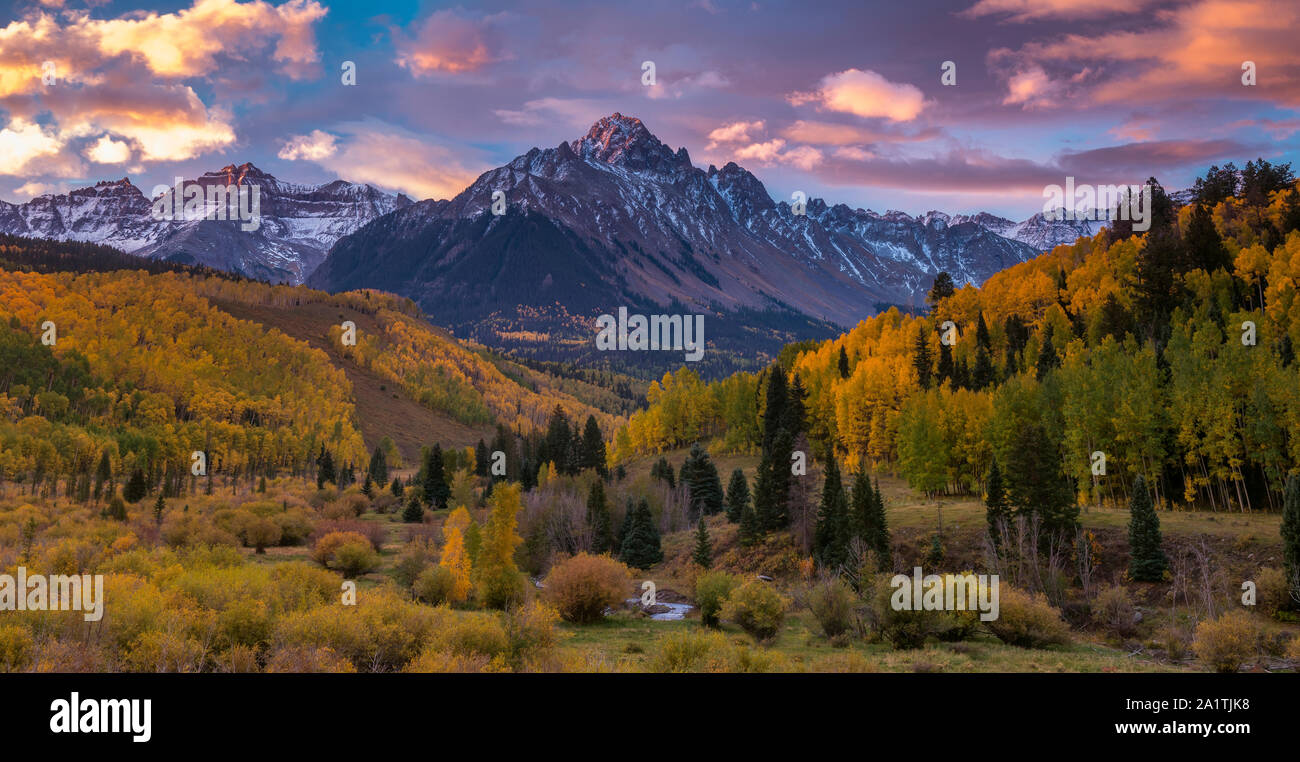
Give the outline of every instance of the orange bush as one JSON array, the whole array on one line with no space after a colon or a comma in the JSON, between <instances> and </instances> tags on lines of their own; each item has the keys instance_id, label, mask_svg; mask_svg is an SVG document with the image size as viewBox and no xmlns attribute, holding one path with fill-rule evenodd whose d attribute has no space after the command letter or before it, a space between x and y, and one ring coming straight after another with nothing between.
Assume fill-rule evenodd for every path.
<instances>
[{"instance_id":1,"label":"orange bush","mask_svg":"<svg viewBox=\"0 0 1300 762\"><path fill-rule=\"evenodd\" d=\"M627 566L606 556L595 556L584 553L557 563L546 578L544 585L545 595L565 620L578 623L585 623L600 620L606 607L616 606L628 596L630 572Z\"/></svg>"}]
</instances>

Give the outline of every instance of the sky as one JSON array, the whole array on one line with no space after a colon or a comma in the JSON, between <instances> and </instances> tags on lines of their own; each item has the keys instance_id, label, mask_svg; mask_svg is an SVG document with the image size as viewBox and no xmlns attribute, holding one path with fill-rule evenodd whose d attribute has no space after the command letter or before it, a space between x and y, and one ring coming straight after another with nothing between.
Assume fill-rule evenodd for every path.
<instances>
[{"instance_id":1,"label":"sky","mask_svg":"<svg viewBox=\"0 0 1300 762\"><path fill-rule=\"evenodd\" d=\"M794 192L872 210L990 212L1019 220L1043 209L1045 187L1054 184L1134 184L1154 175L1169 189L1185 188L1211 164L1252 159L1300 162L1300 3L1295 0L938 0L818 2L698 0L447 3L382 0L192 0L146 4L100 0L19 0L0 4L0 199L15 202L127 176L147 194L156 185L247 161L286 181L314 184L341 178L420 198L451 198L481 173L535 147L551 147L584 135L594 121L615 111L636 117L673 149L684 146L700 168L734 161L756 174L776 200L789 200ZM343 83L354 66L355 85Z\"/></svg>"}]
</instances>

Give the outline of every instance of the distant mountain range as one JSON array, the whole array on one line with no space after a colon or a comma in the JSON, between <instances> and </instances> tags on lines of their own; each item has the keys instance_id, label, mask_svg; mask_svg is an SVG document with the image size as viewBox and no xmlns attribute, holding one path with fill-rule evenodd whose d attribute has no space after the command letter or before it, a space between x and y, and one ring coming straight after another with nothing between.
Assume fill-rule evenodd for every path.
<instances>
[{"instance_id":1,"label":"distant mountain range","mask_svg":"<svg viewBox=\"0 0 1300 762\"><path fill-rule=\"evenodd\" d=\"M0 203L0 233L107 244L142 256L204 265L267 281L299 284L320 264L335 241L372 220L411 203L405 196L388 194L371 186L337 181L317 186L303 186L282 182L251 164L231 165L185 182L202 186L259 187L260 225L256 231L242 231L239 222L212 219L172 221L158 220L151 214L152 200L126 178L56 195L44 195L22 204Z\"/></svg>"},{"instance_id":2,"label":"distant mountain range","mask_svg":"<svg viewBox=\"0 0 1300 762\"><path fill-rule=\"evenodd\" d=\"M920 308L937 272L947 271L958 285L983 283L991 274L1100 229L1100 222L1049 220L1039 213L1021 223L986 213L951 216L935 210L916 217L898 211L876 212L810 199L803 214L772 198L756 176L734 163L702 169L693 164L685 148L671 150L635 118L616 113L597 121L584 136L548 149L536 148L484 174L453 199L419 201L342 180L311 187L284 182L249 164L231 165L189 181L201 186L259 187L262 223L249 232L238 221L200 220L170 222L153 218L150 199L126 179L16 204L0 203L0 233L109 244L145 257L213 267L268 281L301 283L331 291L375 287L414 299L434 321L490 345L542 359L592 360L592 318L625 307L636 313L709 313L708 342L749 360L716 369L725 372L766 360L788 341L829 336L890 305ZM492 214L496 192L504 194L504 215Z\"/></svg>"}]
</instances>

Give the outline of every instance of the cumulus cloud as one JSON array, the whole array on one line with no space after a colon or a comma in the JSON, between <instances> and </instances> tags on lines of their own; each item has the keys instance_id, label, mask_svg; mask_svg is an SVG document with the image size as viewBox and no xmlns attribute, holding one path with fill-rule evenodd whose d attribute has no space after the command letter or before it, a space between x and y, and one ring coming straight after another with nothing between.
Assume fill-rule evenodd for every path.
<instances>
[{"instance_id":1,"label":"cumulus cloud","mask_svg":"<svg viewBox=\"0 0 1300 762\"><path fill-rule=\"evenodd\" d=\"M502 25L509 20L508 14L474 15L461 8L438 10L416 23L412 35L400 30L393 30L398 64L417 75L454 74L476 71L508 57L504 51Z\"/></svg>"},{"instance_id":2,"label":"cumulus cloud","mask_svg":"<svg viewBox=\"0 0 1300 762\"><path fill-rule=\"evenodd\" d=\"M298 160L320 161L334 155L337 149L335 136L320 130L313 130L310 134L291 136L277 154L278 158L291 161Z\"/></svg>"},{"instance_id":3,"label":"cumulus cloud","mask_svg":"<svg viewBox=\"0 0 1300 762\"><path fill-rule=\"evenodd\" d=\"M752 121L737 121L712 130L708 136L709 142L706 146L706 150L711 150L724 143L747 142L751 140L751 134L761 134L765 128L765 123L762 119Z\"/></svg>"},{"instance_id":4,"label":"cumulus cloud","mask_svg":"<svg viewBox=\"0 0 1300 762\"><path fill-rule=\"evenodd\" d=\"M926 104L922 92L911 84L891 82L876 72L869 70L848 69L839 73L828 75L822 79L817 90L810 92L796 92L787 97L789 102L796 106L814 102L821 108L868 118L883 118L896 122L910 121L919 116Z\"/></svg>"},{"instance_id":5,"label":"cumulus cloud","mask_svg":"<svg viewBox=\"0 0 1300 762\"><path fill-rule=\"evenodd\" d=\"M114 140L110 135L103 135L85 151L85 155L93 162L101 164L121 164L129 161L132 153L127 142Z\"/></svg>"},{"instance_id":6,"label":"cumulus cloud","mask_svg":"<svg viewBox=\"0 0 1300 762\"><path fill-rule=\"evenodd\" d=\"M1056 94L1061 86L1051 80L1047 73L1039 66L1030 66L1011 75L1007 81L1007 93L1002 102L1005 105L1020 105L1025 108L1054 105Z\"/></svg>"},{"instance_id":7,"label":"cumulus cloud","mask_svg":"<svg viewBox=\"0 0 1300 762\"><path fill-rule=\"evenodd\" d=\"M22 175L27 173L36 159L58 155L63 147L63 142L56 136L45 131L40 125L19 118L11 121L8 126L0 130L0 174L11 175Z\"/></svg>"}]
</instances>

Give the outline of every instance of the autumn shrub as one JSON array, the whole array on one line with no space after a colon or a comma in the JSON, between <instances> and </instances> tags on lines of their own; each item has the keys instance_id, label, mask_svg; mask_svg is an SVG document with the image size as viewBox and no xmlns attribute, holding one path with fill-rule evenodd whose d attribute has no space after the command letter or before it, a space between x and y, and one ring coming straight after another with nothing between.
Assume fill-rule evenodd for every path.
<instances>
[{"instance_id":1,"label":"autumn shrub","mask_svg":"<svg viewBox=\"0 0 1300 762\"><path fill-rule=\"evenodd\" d=\"M338 520L325 520L317 521L308 539L309 543L313 545L322 537L333 532L354 532L363 536L369 540L376 551L380 551L387 538L387 530L384 524L376 521L365 521L352 519Z\"/></svg>"},{"instance_id":2,"label":"autumn shrub","mask_svg":"<svg viewBox=\"0 0 1300 762\"><path fill-rule=\"evenodd\" d=\"M197 639L182 632L150 630L141 634L131 645L125 654L124 665L128 671L151 673L192 673L202 671L205 663L205 648Z\"/></svg>"},{"instance_id":3,"label":"autumn shrub","mask_svg":"<svg viewBox=\"0 0 1300 762\"><path fill-rule=\"evenodd\" d=\"M1276 567L1267 567L1260 569L1255 578L1258 609L1267 616L1274 616L1280 611L1286 610L1291 604L1290 595L1285 573Z\"/></svg>"},{"instance_id":4,"label":"autumn shrub","mask_svg":"<svg viewBox=\"0 0 1300 762\"><path fill-rule=\"evenodd\" d=\"M273 515L269 517L279 526L281 533L279 544L283 546L295 546L303 544L313 531L314 526L311 517L304 511L300 509L291 509Z\"/></svg>"},{"instance_id":5,"label":"autumn shrub","mask_svg":"<svg viewBox=\"0 0 1300 762\"><path fill-rule=\"evenodd\" d=\"M275 651L268 660L265 671L269 673L353 673L357 671L352 663L328 647L320 647L288 646Z\"/></svg>"},{"instance_id":6,"label":"autumn shrub","mask_svg":"<svg viewBox=\"0 0 1300 762\"><path fill-rule=\"evenodd\" d=\"M559 635L556 626L561 617L554 608L544 602L530 601L508 612L505 624L511 661L519 668L539 669L552 666L545 663L554 655L553 651L559 640Z\"/></svg>"},{"instance_id":7,"label":"autumn shrub","mask_svg":"<svg viewBox=\"0 0 1300 762\"><path fill-rule=\"evenodd\" d=\"M1069 642L1069 628L1062 618L1059 610L1051 606L1045 595L1038 593L1033 595L1006 585L999 585L999 617L984 623L994 635L1007 644L1030 648L1038 648Z\"/></svg>"},{"instance_id":8,"label":"autumn shrub","mask_svg":"<svg viewBox=\"0 0 1300 762\"><path fill-rule=\"evenodd\" d=\"M762 648L751 649L745 646L733 644L720 632L704 630L678 630L661 639L657 649L650 659L651 671L670 673L754 673L788 671L788 665L781 653Z\"/></svg>"},{"instance_id":9,"label":"autumn shrub","mask_svg":"<svg viewBox=\"0 0 1300 762\"><path fill-rule=\"evenodd\" d=\"M428 648L423 651L405 667L404 671L410 673L434 674L455 673L477 673L502 670L489 668L494 664L492 658L482 654L460 654ZM495 665L500 666L502 662L498 659Z\"/></svg>"},{"instance_id":10,"label":"autumn shrub","mask_svg":"<svg viewBox=\"0 0 1300 762\"><path fill-rule=\"evenodd\" d=\"M393 570L394 577L401 586L410 589L423 571L429 567L433 556L432 551L427 542L417 541L405 544L394 565Z\"/></svg>"},{"instance_id":11,"label":"autumn shrub","mask_svg":"<svg viewBox=\"0 0 1300 762\"><path fill-rule=\"evenodd\" d=\"M434 566L426 568L418 575L413 584L413 592L416 599L432 605L442 605L451 601L455 585L455 578L450 569L442 566Z\"/></svg>"},{"instance_id":12,"label":"autumn shrub","mask_svg":"<svg viewBox=\"0 0 1300 762\"><path fill-rule=\"evenodd\" d=\"M350 531L332 531L320 537L314 544L311 554L312 559L325 566L329 566L333 561L338 549L345 544L359 541L369 544L369 540L363 535Z\"/></svg>"},{"instance_id":13,"label":"autumn shrub","mask_svg":"<svg viewBox=\"0 0 1300 762\"><path fill-rule=\"evenodd\" d=\"M239 646L258 647L268 642L273 628L273 618L266 601L250 598L242 598L233 602L217 615L217 636L216 641L219 647Z\"/></svg>"},{"instance_id":14,"label":"autumn shrub","mask_svg":"<svg viewBox=\"0 0 1300 762\"><path fill-rule=\"evenodd\" d=\"M244 538L246 545L253 547L260 554L265 553L265 548L276 545L280 542L282 533L279 524L270 519L259 517L248 523L244 530Z\"/></svg>"},{"instance_id":15,"label":"autumn shrub","mask_svg":"<svg viewBox=\"0 0 1300 762\"><path fill-rule=\"evenodd\" d=\"M1091 617L1093 622L1120 637L1130 637L1136 630L1137 615L1127 589L1121 586L1115 586L1102 589L1092 603Z\"/></svg>"},{"instance_id":16,"label":"autumn shrub","mask_svg":"<svg viewBox=\"0 0 1300 762\"><path fill-rule=\"evenodd\" d=\"M695 600L700 612L702 622L705 626L714 627L719 626L719 616L726 599L736 587L740 586L740 579L734 575L721 571L706 571L697 577L695 587Z\"/></svg>"},{"instance_id":17,"label":"autumn shrub","mask_svg":"<svg viewBox=\"0 0 1300 762\"><path fill-rule=\"evenodd\" d=\"M895 608L893 598L895 587L888 576L878 575L867 592L868 597L866 611L868 624L874 634L896 650L916 649L922 647L929 638L939 636L946 627L945 612L910 608Z\"/></svg>"},{"instance_id":18,"label":"autumn shrub","mask_svg":"<svg viewBox=\"0 0 1300 762\"><path fill-rule=\"evenodd\" d=\"M720 613L722 619L735 623L758 641L765 641L775 636L783 623L789 600L777 592L771 584L756 580L752 580L737 587L727 598Z\"/></svg>"},{"instance_id":19,"label":"autumn shrub","mask_svg":"<svg viewBox=\"0 0 1300 762\"><path fill-rule=\"evenodd\" d=\"M480 573L477 588L478 599L489 608L504 609L523 601L526 594L527 584L525 575L515 569L500 567Z\"/></svg>"},{"instance_id":20,"label":"autumn shrub","mask_svg":"<svg viewBox=\"0 0 1300 762\"><path fill-rule=\"evenodd\" d=\"M164 519L161 529L161 535L164 542L173 547L191 547L207 545L238 545L240 540L234 535L216 526L208 519L195 513L188 513L171 511Z\"/></svg>"},{"instance_id":21,"label":"autumn shrub","mask_svg":"<svg viewBox=\"0 0 1300 762\"><path fill-rule=\"evenodd\" d=\"M0 625L0 672L15 672L22 671L31 663L34 653L35 644L32 635L23 627L16 625Z\"/></svg>"},{"instance_id":22,"label":"autumn shrub","mask_svg":"<svg viewBox=\"0 0 1300 762\"><path fill-rule=\"evenodd\" d=\"M825 635L829 638L834 638L848 631L854 625L854 610L857 602L857 598L850 586L837 576L829 576L812 585L807 593L807 605Z\"/></svg>"},{"instance_id":23,"label":"autumn shrub","mask_svg":"<svg viewBox=\"0 0 1300 762\"><path fill-rule=\"evenodd\" d=\"M566 621L583 624L603 619L605 609L618 606L627 598L631 574L626 565L607 556L580 553L554 565L544 582L544 595Z\"/></svg>"},{"instance_id":24,"label":"autumn shrub","mask_svg":"<svg viewBox=\"0 0 1300 762\"><path fill-rule=\"evenodd\" d=\"M433 650L462 655L481 655L491 659L499 656L505 658L509 651L510 641L505 628L497 616L486 612L456 613L432 634L429 645Z\"/></svg>"},{"instance_id":25,"label":"autumn shrub","mask_svg":"<svg viewBox=\"0 0 1300 762\"><path fill-rule=\"evenodd\" d=\"M1261 635L1259 626L1251 615L1237 608L1215 619L1203 621L1197 626L1192 647L1201 661L1218 672L1234 673L1258 655Z\"/></svg>"},{"instance_id":26,"label":"autumn shrub","mask_svg":"<svg viewBox=\"0 0 1300 762\"><path fill-rule=\"evenodd\" d=\"M369 572L378 566L381 560L379 555L372 547L369 542L363 539L355 539L343 543L337 547L330 562L329 567L341 573L347 578L353 578Z\"/></svg>"},{"instance_id":27,"label":"autumn shrub","mask_svg":"<svg viewBox=\"0 0 1300 762\"><path fill-rule=\"evenodd\" d=\"M363 515L370 507L371 501L363 494L358 491L356 492L349 492L341 497L340 501L354 516L359 517Z\"/></svg>"}]
</instances>

